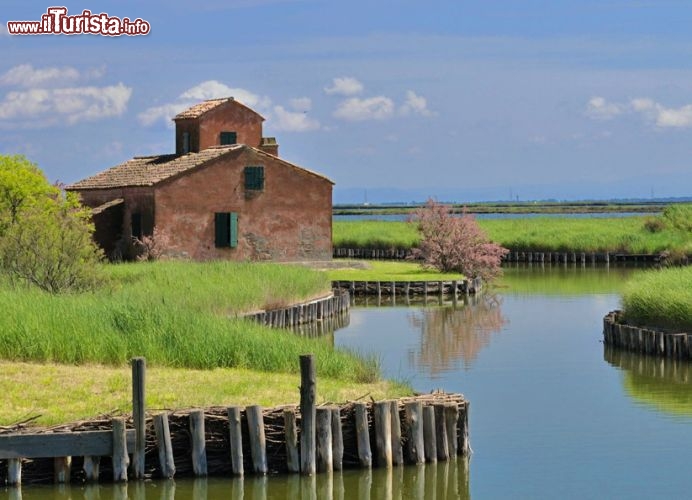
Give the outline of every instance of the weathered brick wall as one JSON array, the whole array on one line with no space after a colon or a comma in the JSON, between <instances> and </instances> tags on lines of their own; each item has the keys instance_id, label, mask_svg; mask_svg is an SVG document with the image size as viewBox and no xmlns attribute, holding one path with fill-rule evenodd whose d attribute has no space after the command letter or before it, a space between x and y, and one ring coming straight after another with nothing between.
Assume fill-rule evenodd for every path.
<instances>
[{"instance_id":1,"label":"weathered brick wall","mask_svg":"<svg viewBox=\"0 0 692 500\"><path fill-rule=\"evenodd\" d=\"M262 136L262 117L251 110L233 101L220 105L204 114L200 118L192 119L180 119L176 121L176 153L181 154L183 150L183 133L187 131L190 135L190 151L197 152L212 146L220 145L220 131L237 132L237 143L257 147L261 144Z\"/></svg>"},{"instance_id":2,"label":"weathered brick wall","mask_svg":"<svg viewBox=\"0 0 692 500\"><path fill-rule=\"evenodd\" d=\"M169 245L169 255L196 259L269 260L285 261L330 259L332 250L332 184L325 178L288 165L277 158L256 151L250 148L244 148L227 155L195 171L160 184L155 190L155 209L157 226L165 230ZM215 248L214 212L238 212L238 248ZM265 183L262 192L246 192L244 185L244 166L264 166Z\"/></svg>"}]
</instances>

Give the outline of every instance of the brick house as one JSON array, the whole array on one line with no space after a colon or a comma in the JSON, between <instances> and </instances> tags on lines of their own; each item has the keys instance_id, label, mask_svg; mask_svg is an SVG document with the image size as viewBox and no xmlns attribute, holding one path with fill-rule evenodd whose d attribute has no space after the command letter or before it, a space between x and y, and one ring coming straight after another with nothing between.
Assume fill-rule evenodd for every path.
<instances>
[{"instance_id":1,"label":"brick house","mask_svg":"<svg viewBox=\"0 0 692 500\"><path fill-rule=\"evenodd\" d=\"M137 157L68 186L67 190L79 193L83 203L93 209L96 241L111 257L133 238L151 235L155 226L167 241L165 253L170 256L202 260L213 259L290 261L330 259L332 250L332 180L281 159L275 138L262 137L262 116L232 98L207 100L182 112L174 118L176 129L176 153L155 156Z\"/></svg>"}]
</instances>

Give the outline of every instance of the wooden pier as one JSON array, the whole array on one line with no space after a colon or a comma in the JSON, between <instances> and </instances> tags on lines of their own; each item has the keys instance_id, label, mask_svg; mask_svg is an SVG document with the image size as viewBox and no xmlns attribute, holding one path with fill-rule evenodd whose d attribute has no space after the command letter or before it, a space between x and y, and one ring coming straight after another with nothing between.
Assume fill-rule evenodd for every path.
<instances>
[{"instance_id":1,"label":"wooden pier","mask_svg":"<svg viewBox=\"0 0 692 500\"><path fill-rule=\"evenodd\" d=\"M53 429L16 428L0 431L0 472L6 484L16 486L25 483L87 483L101 481L121 482L151 478L260 475L280 473L297 473L308 475L348 468L393 467L405 464L444 461L469 454L468 403L461 394L435 393L387 401L354 401L339 405L316 405L316 379L313 355L301 356L300 404L266 409L256 405L245 407L234 406L147 413L144 405L146 364L142 357L132 360L133 388L133 411L131 416L99 419Z\"/></svg>"}]
</instances>

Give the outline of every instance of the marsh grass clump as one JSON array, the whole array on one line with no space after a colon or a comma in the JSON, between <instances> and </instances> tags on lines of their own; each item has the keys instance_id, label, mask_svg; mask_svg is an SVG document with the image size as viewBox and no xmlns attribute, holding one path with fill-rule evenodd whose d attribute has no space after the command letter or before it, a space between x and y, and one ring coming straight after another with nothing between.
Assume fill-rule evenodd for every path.
<instances>
[{"instance_id":1,"label":"marsh grass clump","mask_svg":"<svg viewBox=\"0 0 692 500\"><path fill-rule=\"evenodd\" d=\"M636 274L627 284L623 293L622 304L626 321L632 324L674 330L679 330L692 333L692 267L673 267L661 270L651 270Z\"/></svg>"},{"instance_id":2,"label":"marsh grass clump","mask_svg":"<svg viewBox=\"0 0 692 500\"><path fill-rule=\"evenodd\" d=\"M181 368L210 369L220 367L245 368L268 372L296 372L298 355L308 352L316 354L318 374L339 379L366 382L379 378L378 361L335 348L327 339L310 339L297 336L291 332L270 329L236 317L239 313L261 308L266 304L289 303L324 295L329 289L329 280L324 274L295 266L222 262L202 263L180 262L153 262L106 266L110 285L92 292L55 295L28 286L13 286L7 281L0 283L0 303L4 310L0 318L0 357L7 360L62 363L78 365L89 363L121 366L134 356L145 356L151 365Z\"/></svg>"}]
</instances>

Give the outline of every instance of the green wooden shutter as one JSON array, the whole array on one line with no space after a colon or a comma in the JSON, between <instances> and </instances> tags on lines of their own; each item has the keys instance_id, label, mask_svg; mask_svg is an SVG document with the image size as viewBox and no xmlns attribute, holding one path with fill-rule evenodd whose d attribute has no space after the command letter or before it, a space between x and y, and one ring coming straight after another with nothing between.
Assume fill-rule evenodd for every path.
<instances>
[{"instance_id":1,"label":"green wooden shutter","mask_svg":"<svg viewBox=\"0 0 692 500\"><path fill-rule=\"evenodd\" d=\"M230 213L215 213L215 247L228 247L230 239Z\"/></svg>"},{"instance_id":2,"label":"green wooden shutter","mask_svg":"<svg viewBox=\"0 0 692 500\"><path fill-rule=\"evenodd\" d=\"M238 244L238 214L232 211L229 215L229 243L231 248L236 248Z\"/></svg>"},{"instance_id":3,"label":"green wooden shutter","mask_svg":"<svg viewBox=\"0 0 692 500\"><path fill-rule=\"evenodd\" d=\"M244 168L245 182L245 190L264 190L264 166L248 166Z\"/></svg>"}]
</instances>

